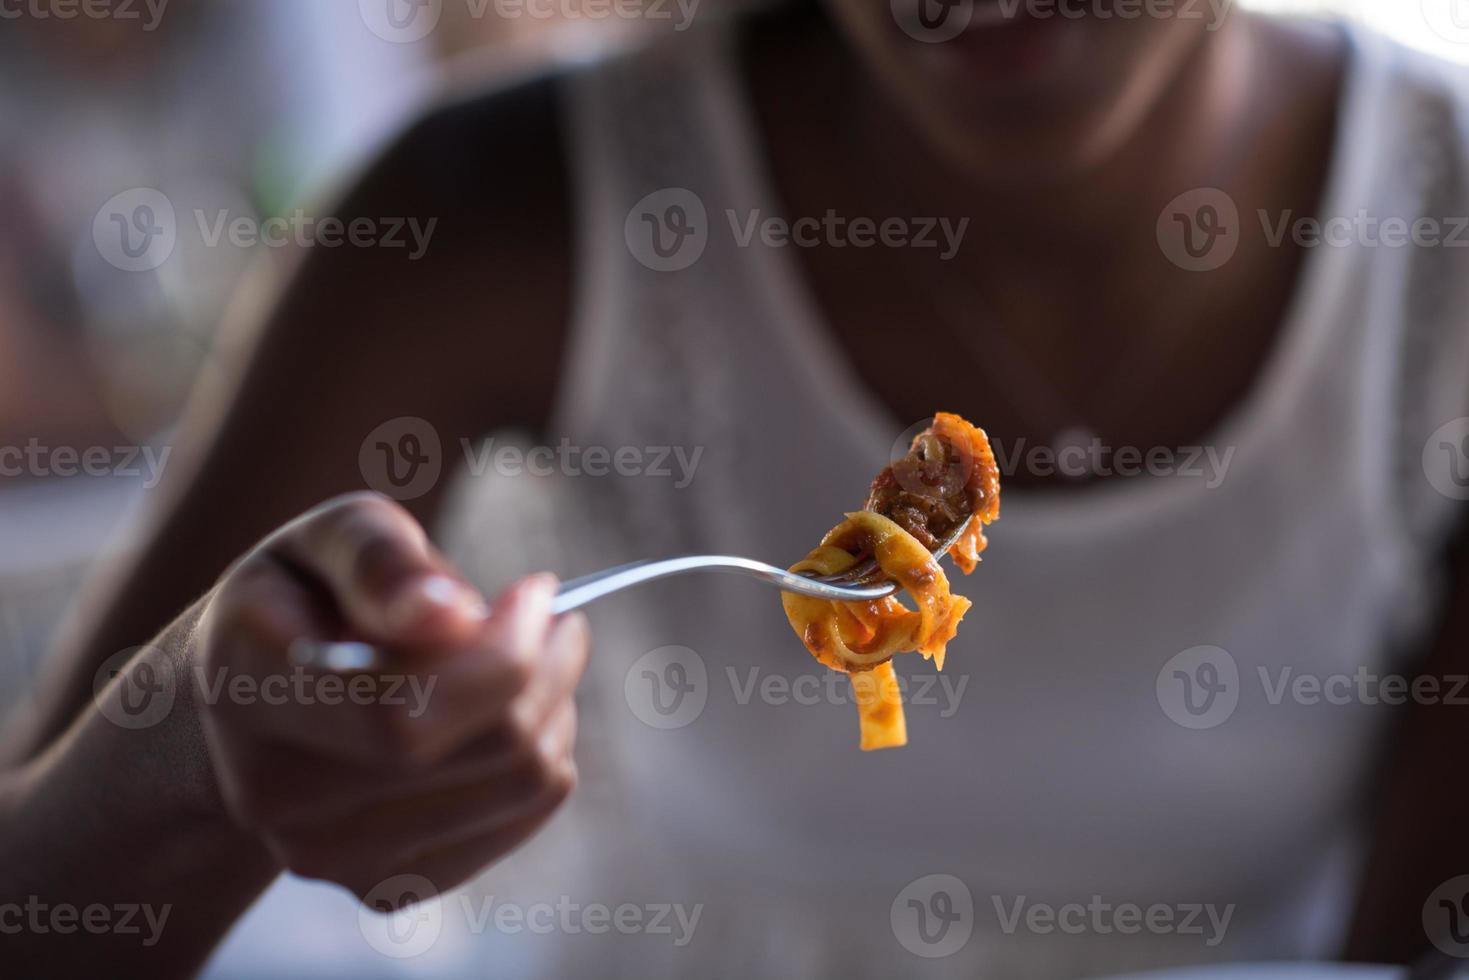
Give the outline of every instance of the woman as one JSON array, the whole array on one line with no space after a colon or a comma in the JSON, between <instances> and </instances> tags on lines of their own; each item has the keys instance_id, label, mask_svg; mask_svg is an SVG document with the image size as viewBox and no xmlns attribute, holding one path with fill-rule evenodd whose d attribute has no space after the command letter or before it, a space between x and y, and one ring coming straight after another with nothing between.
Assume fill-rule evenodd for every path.
<instances>
[{"instance_id":1,"label":"woman","mask_svg":"<svg viewBox=\"0 0 1469 980\"><path fill-rule=\"evenodd\" d=\"M1465 855L1445 815L1462 793L1433 767L1453 715L1420 706L1396 713L1364 696L1313 703L1294 679L1412 673L1425 649L1448 671L1464 639L1461 563L1442 577L1459 505L1417 463L1430 432L1464 413L1463 254L1448 248L1312 247L1297 218L1465 215L1462 79L1362 33L1245 15L1124 17L1108 3L1065 17L988 1L933 10L832 0L730 24L716 20L649 49L449 106L420 122L368 171L338 210L343 217L439 217L431 249L415 263L400 248L313 252L268 318L232 398L207 393L193 422L197 466L176 488L139 560L79 633L25 737L27 816L126 742L86 737L89 682L106 657L157 632L252 542L316 502L425 462L487 464L488 474L451 496L444 478L403 503L452 553L445 566L385 504L351 500L276 533L252 593L247 558L158 642L186 664L249 656L284 664L291 636L320 634L337 614L356 632L392 639L382 595L342 570L366 539L387 583L433 575L444 636L402 637L426 652L483 643L496 665L548 643L555 668L522 680L543 710L465 717L470 697L442 709L431 749L409 725L367 744L431 769L468 730L552 745L518 788L470 766L441 775L461 792L458 823L535 825L566 788L567 691L581 644L518 591L482 625L465 579L505 579L523 563L573 575L614 561L688 550L796 558L857 498L905 425L944 407L981 422L1009 453L1004 516L968 593L976 602L936 695L910 688L912 746L857 757L848 703L795 698L808 665L765 591L724 581L678 580L594 610L600 652L582 689L584 786L564 833L524 852L532 900L701 908L682 945L652 928L594 930L581 918L506 946L547 958L551 974L1068 976L1228 958L1406 957L1425 947L1423 904ZM366 803L321 725L304 707L289 734L315 744L311 782L271 783L252 768L247 714L203 703L160 742L190 790L123 810L149 828L194 811L200 837L178 843L191 863L229 841L177 961L188 964L282 865L377 900L374 882L408 872L450 888L522 835L500 834L443 867L374 851L381 809L415 816L393 827L395 854L447 832L421 781L392 787L404 802ZM639 451L604 477L564 456L535 481L475 450L486 432L526 429L545 447ZM240 807L241 772L258 793L300 799L315 831ZM663 679L702 706L660 723L638 700ZM1056 472L1055 450L1102 444L1105 463L1079 479ZM679 481L650 464L661 449L698 463ZM798 246L784 245L771 217L812 218ZM949 248L919 245L922 228L950 228ZM862 248L857 217L891 233ZM164 865L150 884L164 895L182 879ZM509 534L549 546L517 560ZM27 824L19 846L43 846L47 831ZM1156 472L1126 476L1132 449ZM1218 463L1200 479L1189 446Z\"/></svg>"}]
</instances>

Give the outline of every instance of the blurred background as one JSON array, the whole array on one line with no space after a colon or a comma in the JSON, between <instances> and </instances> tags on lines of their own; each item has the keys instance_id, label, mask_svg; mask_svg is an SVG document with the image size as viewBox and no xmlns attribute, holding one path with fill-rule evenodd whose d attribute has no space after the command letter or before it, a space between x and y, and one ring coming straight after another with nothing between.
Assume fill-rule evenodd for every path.
<instances>
[{"instance_id":1,"label":"blurred background","mask_svg":"<svg viewBox=\"0 0 1469 980\"><path fill-rule=\"evenodd\" d=\"M95 244L94 226L108 201L139 188L157 188L184 213L226 214L262 220L322 201L420 107L456 88L482 85L553 59L582 57L670 25L580 15L578 2L556 3L556 17L498 14L496 4L446 0L433 29L417 38L372 15L373 0L158 0L127 4L135 16L59 19L30 4L9 6L0 23L0 274L0 716L26 694L54 629L89 565L112 549L127 548L127 529L168 465L171 431L192 386L227 362L231 352L215 340L231 309L270 295L289 252L264 245L203 244L202 235L179 235L169 259L151 271L122 269ZM1469 62L1469 5L1457 0L1252 0L1246 6L1305 14L1324 11L1357 18L1419 48ZM1461 2L1459 37L1441 27ZM98 466L81 465L92 450Z\"/></svg>"},{"instance_id":2,"label":"blurred background","mask_svg":"<svg viewBox=\"0 0 1469 980\"><path fill-rule=\"evenodd\" d=\"M356 0L154 0L111 3L112 16L47 15L48 5L13 4L0 15L0 195L6 206L0 230L0 604L0 715L25 695L52 631L88 566L109 548L125 547L125 530L168 464L170 430L193 386L228 357L215 340L232 302L244 306L272 292L290 250L181 233L157 269L126 269L94 243L94 223L107 201L138 188L156 188L178 207L180 224L199 212L261 222L330 200L334 188L424 103L457 86L491 84L496 73L532 70L536 64L628 37L638 26L623 19L499 15L494 4L447 2L433 30L421 38L397 34Z\"/></svg>"},{"instance_id":3,"label":"blurred background","mask_svg":"<svg viewBox=\"0 0 1469 980\"><path fill-rule=\"evenodd\" d=\"M114 17L45 17L46 5L13 5L0 20L0 192L7 207L0 225L0 448L0 572L0 714L25 693L53 629L87 566L107 548L125 547L128 521L168 464L169 432L192 386L230 356L214 340L231 307L269 294L288 250L180 235L168 260L152 270L128 271L107 260L94 242L94 222L109 199L137 188L158 188L183 211L267 219L322 200L417 109L454 88L491 84L499 74L527 71L550 59L579 57L671 25L583 14L577 0L528 9L462 0L442 3L433 27L421 38L374 14L375 0L159 0L119 3ZM1469 62L1469 11L1459 11L1465 30L1447 31L1456 0L1247 0L1246 6L1301 13L1330 12L1357 18L1424 50ZM81 465L90 449L98 465Z\"/></svg>"}]
</instances>

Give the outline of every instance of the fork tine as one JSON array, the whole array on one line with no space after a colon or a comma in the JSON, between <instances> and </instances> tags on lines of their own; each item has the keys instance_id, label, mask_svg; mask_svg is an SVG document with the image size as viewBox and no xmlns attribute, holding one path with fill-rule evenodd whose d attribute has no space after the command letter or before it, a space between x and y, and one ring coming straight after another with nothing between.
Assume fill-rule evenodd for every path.
<instances>
[{"instance_id":1,"label":"fork tine","mask_svg":"<svg viewBox=\"0 0 1469 980\"><path fill-rule=\"evenodd\" d=\"M845 587L869 584L881 578L881 571L874 558L868 558L859 562L844 572L827 576L820 576L818 580L834 585Z\"/></svg>"},{"instance_id":2,"label":"fork tine","mask_svg":"<svg viewBox=\"0 0 1469 980\"><path fill-rule=\"evenodd\" d=\"M842 587L863 587L887 580L874 558L869 557L859 562L846 571L835 575L819 577L819 581ZM933 550L934 556L942 558L959 538L973 517L961 524Z\"/></svg>"}]
</instances>

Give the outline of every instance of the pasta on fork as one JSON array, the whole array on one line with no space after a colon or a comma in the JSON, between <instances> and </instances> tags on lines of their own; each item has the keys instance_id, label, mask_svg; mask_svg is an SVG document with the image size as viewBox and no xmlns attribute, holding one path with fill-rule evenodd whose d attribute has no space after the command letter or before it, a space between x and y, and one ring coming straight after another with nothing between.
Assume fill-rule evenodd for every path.
<instances>
[{"instance_id":1,"label":"pasta on fork","mask_svg":"<svg viewBox=\"0 0 1469 980\"><path fill-rule=\"evenodd\" d=\"M873 482L864 510L851 512L791 571L819 576L840 574L869 558L914 601L910 610L895 596L858 602L833 601L784 593L781 600L793 629L815 658L830 668L850 674L858 707L862 750L906 745L906 721L892 658L899 653L916 651L942 671L946 646L972 603L952 593L936 552L952 539L946 551L966 575L974 569L987 543L983 528L999 515L999 471L986 434L956 414L938 412L931 426L915 437L907 454L884 469Z\"/></svg>"}]
</instances>

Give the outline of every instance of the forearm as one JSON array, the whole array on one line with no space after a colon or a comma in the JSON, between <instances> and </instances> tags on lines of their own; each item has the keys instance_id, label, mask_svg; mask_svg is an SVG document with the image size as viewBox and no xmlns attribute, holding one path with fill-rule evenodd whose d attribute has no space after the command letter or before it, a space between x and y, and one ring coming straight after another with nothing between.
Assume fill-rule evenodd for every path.
<instances>
[{"instance_id":1,"label":"forearm","mask_svg":"<svg viewBox=\"0 0 1469 980\"><path fill-rule=\"evenodd\" d=\"M161 647L140 656L173 688L173 702L155 724L129 730L114 721L116 703L89 706L71 730L26 765L0 776L0 923L7 967L19 975L107 975L189 976L197 970L229 927L279 871L274 861L252 835L231 823L219 800L186 673Z\"/></svg>"}]
</instances>

